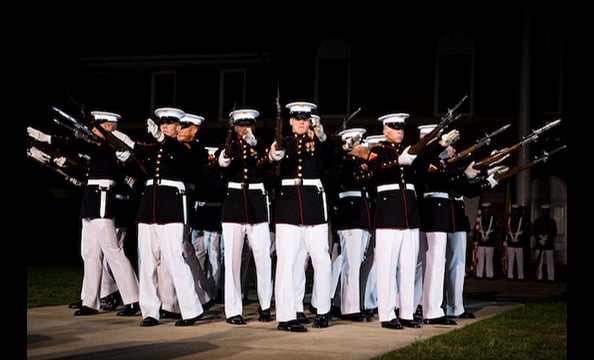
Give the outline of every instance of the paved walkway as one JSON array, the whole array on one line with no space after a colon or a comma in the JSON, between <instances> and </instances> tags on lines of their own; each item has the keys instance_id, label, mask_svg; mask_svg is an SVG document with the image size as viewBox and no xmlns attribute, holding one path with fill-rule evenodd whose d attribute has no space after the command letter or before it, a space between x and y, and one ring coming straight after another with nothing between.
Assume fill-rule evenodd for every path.
<instances>
[{"instance_id":1,"label":"paved walkway","mask_svg":"<svg viewBox=\"0 0 594 360\"><path fill-rule=\"evenodd\" d=\"M457 326L424 325L419 329L390 330L382 328L376 316L373 322L357 323L335 319L327 329L313 329L310 324L306 333L293 333L276 331L277 322L261 323L257 321L257 301L252 301L244 307L244 316L248 324L243 326L233 326L226 323L222 305L218 304L208 311L202 320L191 327L176 327L173 320L162 320L160 325L149 328L138 327L141 317L117 317L114 312L105 312L90 317L73 317L73 310L64 305L27 309L27 359L34 359L183 359L305 359L309 360L326 359L368 359L421 340L457 329L511 309L529 301L566 296L568 286L564 281L553 283L527 281L521 282L498 280L483 280L467 279L465 289L467 310L475 312L477 319L457 320Z\"/></svg>"}]
</instances>

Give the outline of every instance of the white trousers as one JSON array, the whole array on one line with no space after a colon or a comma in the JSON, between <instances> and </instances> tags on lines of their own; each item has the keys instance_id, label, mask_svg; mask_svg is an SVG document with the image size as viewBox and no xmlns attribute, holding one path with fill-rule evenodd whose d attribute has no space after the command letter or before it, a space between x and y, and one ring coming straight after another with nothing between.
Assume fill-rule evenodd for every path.
<instances>
[{"instance_id":1,"label":"white trousers","mask_svg":"<svg viewBox=\"0 0 594 360\"><path fill-rule=\"evenodd\" d=\"M204 272L209 286L209 292L215 297L222 284L222 278L221 271L222 265L221 238L222 237L221 232L216 231L196 230L192 231L191 241L195 251L195 253Z\"/></svg>"},{"instance_id":2,"label":"white trousers","mask_svg":"<svg viewBox=\"0 0 594 360\"><path fill-rule=\"evenodd\" d=\"M427 250L425 256L425 265L423 283L422 303L423 309L423 318L428 319L433 319L445 316L442 307L446 258L447 232L426 232L427 244Z\"/></svg>"},{"instance_id":3,"label":"white trousers","mask_svg":"<svg viewBox=\"0 0 594 360\"><path fill-rule=\"evenodd\" d=\"M483 278L485 275L488 279L492 279L494 275L494 266L493 262L494 254L494 247L482 246L479 245L477 251L478 257L478 261L476 277L479 278Z\"/></svg>"},{"instance_id":4,"label":"white trousers","mask_svg":"<svg viewBox=\"0 0 594 360\"><path fill-rule=\"evenodd\" d=\"M136 274L119 241L116 232L114 219L97 218L95 219L82 219L81 244L81 254L84 264L84 270L81 295L82 305L99 310L100 306L100 292L104 270L103 258L105 258L121 293L123 304L130 304L139 301L139 284Z\"/></svg>"},{"instance_id":5,"label":"white trousers","mask_svg":"<svg viewBox=\"0 0 594 360\"><path fill-rule=\"evenodd\" d=\"M414 306L414 287L415 271L419 246L419 228L399 230L391 229L376 229L375 261L377 268L378 308L379 321L389 321L395 318L395 309L399 308L400 319L413 320ZM399 277L397 286L397 276Z\"/></svg>"},{"instance_id":6,"label":"white trousers","mask_svg":"<svg viewBox=\"0 0 594 360\"><path fill-rule=\"evenodd\" d=\"M181 313L183 319L192 319L203 313L203 309L195 289L193 277L189 266L186 262L184 256L184 223L179 223L157 224L148 224L142 223L138 224L138 245L140 288L140 306L143 318L152 317L159 320L159 311L161 304L158 282L162 280L158 276L158 264L164 266L172 282Z\"/></svg>"},{"instance_id":7,"label":"white trousers","mask_svg":"<svg viewBox=\"0 0 594 360\"><path fill-rule=\"evenodd\" d=\"M465 312L463 297L463 293L466 270L467 234L465 231L458 231L460 232L448 233L448 238L446 254L446 263L445 286L444 295L446 307L446 315L451 316L458 316Z\"/></svg>"},{"instance_id":8,"label":"white trousers","mask_svg":"<svg viewBox=\"0 0 594 360\"><path fill-rule=\"evenodd\" d=\"M514 263L516 266L517 271L516 275L519 280L524 280L524 253L522 247L513 247L507 246L506 250L507 264L507 275L508 279L514 279Z\"/></svg>"},{"instance_id":9,"label":"white trousers","mask_svg":"<svg viewBox=\"0 0 594 360\"><path fill-rule=\"evenodd\" d=\"M554 257L554 250L541 250L537 249L535 253L537 260L537 272L536 276L538 281L543 279L543 266L546 262L547 268L547 279L550 281L554 281L555 276Z\"/></svg>"},{"instance_id":10,"label":"white trousers","mask_svg":"<svg viewBox=\"0 0 594 360\"><path fill-rule=\"evenodd\" d=\"M303 267L305 259L303 255L304 249L310 255L314 272L313 292L311 297L315 297L315 304L318 314L325 314L329 312L330 306L331 262L329 251L328 236L328 224L309 225L301 226L286 224L276 224L276 241L277 263L275 282L276 318L279 323L296 319L296 303L298 288L304 288L296 283L295 271L304 271Z\"/></svg>"},{"instance_id":11,"label":"white trousers","mask_svg":"<svg viewBox=\"0 0 594 360\"><path fill-rule=\"evenodd\" d=\"M339 237L341 248L342 263L341 276L341 312L343 315L357 313L361 312L360 295L360 271L371 236L369 231L362 229L350 229L346 230L338 230L337 233Z\"/></svg>"},{"instance_id":12,"label":"white trousers","mask_svg":"<svg viewBox=\"0 0 594 360\"><path fill-rule=\"evenodd\" d=\"M257 293L261 309L269 309L271 305L271 301L273 288L272 283L272 265L270 253L270 235L269 226L267 222L255 224L243 224L222 222L222 232L225 239L225 244L224 261L225 265L224 296L225 314L227 318L242 314L243 310L242 299L241 274L241 267L244 239L247 235L248 244L252 252L256 269L257 283Z\"/></svg>"}]
</instances>

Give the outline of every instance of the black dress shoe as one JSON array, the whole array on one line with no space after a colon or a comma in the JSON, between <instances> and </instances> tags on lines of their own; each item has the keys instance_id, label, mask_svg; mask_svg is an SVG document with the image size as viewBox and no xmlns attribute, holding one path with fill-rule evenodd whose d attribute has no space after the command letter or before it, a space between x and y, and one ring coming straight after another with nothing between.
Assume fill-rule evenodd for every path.
<instances>
[{"instance_id":1,"label":"black dress shoe","mask_svg":"<svg viewBox=\"0 0 594 360\"><path fill-rule=\"evenodd\" d=\"M279 322L277 328L277 330L283 331L296 332L306 332L307 330L299 321L295 320L290 320L292 321L284 322Z\"/></svg>"},{"instance_id":2,"label":"black dress shoe","mask_svg":"<svg viewBox=\"0 0 594 360\"><path fill-rule=\"evenodd\" d=\"M201 315L199 315L195 317L190 319L182 319L178 320L175 322L175 326L191 326L195 324L195 322L201 318Z\"/></svg>"},{"instance_id":3,"label":"black dress shoe","mask_svg":"<svg viewBox=\"0 0 594 360\"><path fill-rule=\"evenodd\" d=\"M77 309L81 308L82 304L82 300L80 300L74 303L69 304L68 307L72 309Z\"/></svg>"},{"instance_id":4,"label":"black dress shoe","mask_svg":"<svg viewBox=\"0 0 594 360\"><path fill-rule=\"evenodd\" d=\"M118 312L117 311L117 316L133 316L137 314L140 310L139 304L140 303L136 302L131 304L126 305L124 309Z\"/></svg>"},{"instance_id":5,"label":"black dress shoe","mask_svg":"<svg viewBox=\"0 0 594 360\"><path fill-rule=\"evenodd\" d=\"M413 320L399 319L400 323L405 327L414 328L421 328L421 326L419 322L415 320Z\"/></svg>"},{"instance_id":6,"label":"black dress shoe","mask_svg":"<svg viewBox=\"0 0 594 360\"><path fill-rule=\"evenodd\" d=\"M453 320L447 318L447 317L444 316L442 317L431 319L424 319L424 324L441 325L456 325L456 322Z\"/></svg>"},{"instance_id":7,"label":"black dress shoe","mask_svg":"<svg viewBox=\"0 0 594 360\"><path fill-rule=\"evenodd\" d=\"M206 312L215 305L215 299L212 299L207 302L208 303L202 304L202 305L204 312Z\"/></svg>"},{"instance_id":8,"label":"black dress shoe","mask_svg":"<svg viewBox=\"0 0 594 360\"><path fill-rule=\"evenodd\" d=\"M160 318L163 319L181 319L182 317L180 313L177 313L161 309L160 312Z\"/></svg>"},{"instance_id":9,"label":"black dress shoe","mask_svg":"<svg viewBox=\"0 0 594 360\"><path fill-rule=\"evenodd\" d=\"M98 310L88 307L83 305L79 310L75 311L74 316L79 316L96 315L99 313Z\"/></svg>"},{"instance_id":10,"label":"black dress shoe","mask_svg":"<svg viewBox=\"0 0 594 360\"><path fill-rule=\"evenodd\" d=\"M317 313L317 308L312 305L313 304L309 304L308 309L308 311L312 314L316 315Z\"/></svg>"},{"instance_id":11,"label":"black dress shoe","mask_svg":"<svg viewBox=\"0 0 594 360\"><path fill-rule=\"evenodd\" d=\"M373 309L365 309L361 311L361 314L365 321L369 322L373 321L374 316Z\"/></svg>"},{"instance_id":12,"label":"black dress shoe","mask_svg":"<svg viewBox=\"0 0 594 360\"><path fill-rule=\"evenodd\" d=\"M258 310L259 314L258 321L263 322L270 322L272 319L270 311L270 309L268 309L262 310L259 306Z\"/></svg>"},{"instance_id":13,"label":"black dress shoe","mask_svg":"<svg viewBox=\"0 0 594 360\"><path fill-rule=\"evenodd\" d=\"M241 315L237 315L226 319L226 322L233 325L245 325L246 323Z\"/></svg>"},{"instance_id":14,"label":"black dress shoe","mask_svg":"<svg viewBox=\"0 0 594 360\"><path fill-rule=\"evenodd\" d=\"M466 312L466 311L461 314L457 316L454 316L454 318L469 319L471 319L476 318L475 314L470 312Z\"/></svg>"},{"instance_id":15,"label":"black dress shoe","mask_svg":"<svg viewBox=\"0 0 594 360\"><path fill-rule=\"evenodd\" d=\"M422 305L418 305L416 310L414 314L413 313L413 318L418 321L420 321L424 318L423 317Z\"/></svg>"},{"instance_id":16,"label":"black dress shoe","mask_svg":"<svg viewBox=\"0 0 594 360\"><path fill-rule=\"evenodd\" d=\"M108 311L113 311L117 309L122 303L122 299L119 291L116 291L102 299L104 303L105 304L101 307L105 310Z\"/></svg>"},{"instance_id":17,"label":"black dress shoe","mask_svg":"<svg viewBox=\"0 0 594 360\"><path fill-rule=\"evenodd\" d=\"M143 327L148 327L155 326L159 324L159 321L156 319L152 317L146 317L148 318L144 318L140 323L140 326Z\"/></svg>"},{"instance_id":18,"label":"black dress shoe","mask_svg":"<svg viewBox=\"0 0 594 360\"><path fill-rule=\"evenodd\" d=\"M340 318L342 315L342 314L341 310L339 306L331 306L330 313L331 316L334 317Z\"/></svg>"},{"instance_id":19,"label":"black dress shoe","mask_svg":"<svg viewBox=\"0 0 594 360\"><path fill-rule=\"evenodd\" d=\"M316 315L316 316L313 322L313 328L327 328L328 326L329 315L327 314L325 315Z\"/></svg>"},{"instance_id":20,"label":"black dress shoe","mask_svg":"<svg viewBox=\"0 0 594 360\"><path fill-rule=\"evenodd\" d=\"M389 321L385 321L381 322L381 327L391 329L403 329L403 327L402 325L397 318L395 318Z\"/></svg>"},{"instance_id":21,"label":"black dress shoe","mask_svg":"<svg viewBox=\"0 0 594 360\"><path fill-rule=\"evenodd\" d=\"M363 315L360 313L351 313L353 314L349 314L341 315L340 319L356 322L361 322L365 320Z\"/></svg>"},{"instance_id":22,"label":"black dress shoe","mask_svg":"<svg viewBox=\"0 0 594 360\"><path fill-rule=\"evenodd\" d=\"M303 312L298 312L297 311L296 316L297 321L303 324L311 323L310 322L309 318L307 318Z\"/></svg>"}]
</instances>

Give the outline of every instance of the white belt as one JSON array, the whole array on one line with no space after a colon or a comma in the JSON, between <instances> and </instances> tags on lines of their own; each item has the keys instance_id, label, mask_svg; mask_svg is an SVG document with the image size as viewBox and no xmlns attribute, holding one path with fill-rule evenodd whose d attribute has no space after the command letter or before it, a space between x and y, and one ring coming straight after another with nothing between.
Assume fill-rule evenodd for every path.
<instances>
[{"instance_id":1,"label":"white belt","mask_svg":"<svg viewBox=\"0 0 594 360\"><path fill-rule=\"evenodd\" d=\"M385 185L379 185L377 188L377 193L382 192L395 190L399 190L401 189L400 184L387 184ZM412 184L405 184L405 189L414 191L415 189L414 185Z\"/></svg>"},{"instance_id":2,"label":"white belt","mask_svg":"<svg viewBox=\"0 0 594 360\"><path fill-rule=\"evenodd\" d=\"M185 185L183 182L179 181L163 179L158 179L155 181L154 179L150 179L146 181L146 186L152 186L153 184L161 186L167 186L174 187L181 191L185 191Z\"/></svg>"},{"instance_id":3,"label":"white belt","mask_svg":"<svg viewBox=\"0 0 594 360\"><path fill-rule=\"evenodd\" d=\"M319 189L323 189L323 187L322 183L320 179L307 179L297 178L294 178L290 179L282 179L281 182L282 186L297 186L301 185L306 186L315 186L319 188Z\"/></svg>"},{"instance_id":4,"label":"white belt","mask_svg":"<svg viewBox=\"0 0 594 360\"><path fill-rule=\"evenodd\" d=\"M362 191L343 191L345 192L340 192L338 195L340 199L347 197L362 197ZM367 193L365 193L365 197L367 197Z\"/></svg>"},{"instance_id":5,"label":"white belt","mask_svg":"<svg viewBox=\"0 0 594 360\"><path fill-rule=\"evenodd\" d=\"M210 202L196 201L194 202L194 206L195 208L204 207L214 207L221 206L224 204L221 202Z\"/></svg>"},{"instance_id":6,"label":"white belt","mask_svg":"<svg viewBox=\"0 0 594 360\"><path fill-rule=\"evenodd\" d=\"M449 195L447 193L443 192L427 192L423 194L424 199L425 198L436 198L449 199Z\"/></svg>"},{"instance_id":7,"label":"white belt","mask_svg":"<svg viewBox=\"0 0 594 360\"><path fill-rule=\"evenodd\" d=\"M121 200L129 200L130 198L130 196L121 194L116 194L115 197L116 199Z\"/></svg>"},{"instance_id":8,"label":"white belt","mask_svg":"<svg viewBox=\"0 0 594 360\"><path fill-rule=\"evenodd\" d=\"M460 197L454 197L454 200L459 201L464 201L464 200L463 196L458 196Z\"/></svg>"},{"instance_id":9,"label":"white belt","mask_svg":"<svg viewBox=\"0 0 594 360\"><path fill-rule=\"evenodd\" d=\"M231 189L235 189L239 190L246 189L246 188L250 190L260 190L262 193L266 193L265 188L263 183L248 183L228 182L228 188Z\"/></svg>"},{"instance_id":10,"label":"white belt","mask_svg":"<svg viewBox=\"0 0 594 360\"><path fill-rule=\"evenodd\" d=\"M103 187L107 187L108 188L115 185L115 181L114 180L104 179L90 179L87 181L87 185Z\"/></svg>"}]
</instances>

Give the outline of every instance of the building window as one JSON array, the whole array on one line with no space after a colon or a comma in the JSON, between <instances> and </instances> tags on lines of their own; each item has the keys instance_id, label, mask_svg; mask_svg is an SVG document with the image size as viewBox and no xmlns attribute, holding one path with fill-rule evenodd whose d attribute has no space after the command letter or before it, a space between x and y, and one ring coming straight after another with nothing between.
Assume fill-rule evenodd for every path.
<instances>
[{"instance_id":1,"label":"building window","mask_svg":"<svg viewBox=\"0 0 594 360\"><path fill-rule=\"evenodd\" d=\"M225 69L220 72L219 117L223 121L227 120L230 112L234 109L245 105L246 89L246 74L245 69Z\"/></svg>"},{"instance_id":2,"label":"building window","mask_svg":"<svg viewBox=\"0 0 594 360\"><path fill-rule=\"evenodd\" d=\"M474 68L474 45L472 39L465 35L461 34L449 34L438 45L436 55L436 77L434 110L434 114L438 116L444 113L449 109L453 108L465 95L469 95L466 101L457 109L456 113L460 114L473 115Z\"/></svg>"},{"instance_id":3,"label":"building window","mask_svg":"<svg viewBox=\"0 0 594 360\"><path fill-rule=\"evenodd\" d=\"M317 103L320 107L321 112L326 116L343 116L349 113L350 101L350 84L351 62L351 54L350 47L344 40L336 38L332 38L326 40L320 44L317 51L316 66L316 77L315 98Z\"/></svg>"},{"instance_id":4,"label":"building window","mask_svg":"<svg viewBox=\"0 0 594 360\"><path fill-rule=\"evenodd\" d=\"M153 109L164 106L176 106L176 73L173 71L156 71L152 73L151 90L151 108Z\"/></svg>"}]
</instances>

